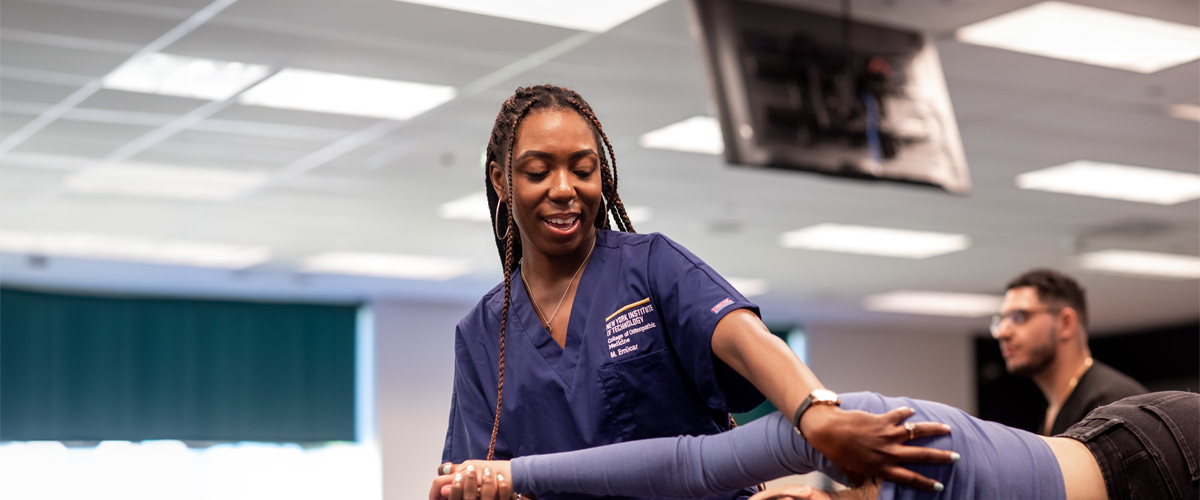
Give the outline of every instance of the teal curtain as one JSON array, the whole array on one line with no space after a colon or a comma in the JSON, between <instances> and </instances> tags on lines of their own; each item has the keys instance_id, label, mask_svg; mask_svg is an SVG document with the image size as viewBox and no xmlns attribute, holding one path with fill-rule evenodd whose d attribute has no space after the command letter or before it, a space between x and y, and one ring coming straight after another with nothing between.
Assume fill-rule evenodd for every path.
<instances>
[{"instance_id":1,"label":"teal curtain","mask_svg":"<svg viewBox=\"0 0 1200 500\"><path fill-rule=\"evenodd\" d=\"M227 301L115 298L63 295L4 289L0 291L0 440L127 440L168 439L214 441L240 441L309 442L354 439L355 306L235 302Z\"/></svg>"}]
</instances>

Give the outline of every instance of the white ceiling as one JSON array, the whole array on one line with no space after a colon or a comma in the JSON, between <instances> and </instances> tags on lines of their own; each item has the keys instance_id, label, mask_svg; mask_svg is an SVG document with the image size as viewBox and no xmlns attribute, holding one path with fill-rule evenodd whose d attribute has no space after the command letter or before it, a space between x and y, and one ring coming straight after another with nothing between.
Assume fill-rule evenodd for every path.
<instances>
[{"instance_id":1,"label":"white ceiling","mask_svg":"<svg viewBox=\"0 0 1200 500\"><path fill-rule=\"evenodd\" d=\"M488 224L439 219L437 205L483 189L480 156L500 103L516 86L548 82L575 87L593 104L617 150L622 196L628 204L652 207L653 219L638 226L639 232L660 231L681 242L726 276L767 279L772 292L758 298L769 321L957 332L980 331L985 321L862 312L862 296L900 289L1000 293L1006 280L1033 266L1069 267L1071 255L1112 247L1200 254L1200 201L1163 206L1018 190L1015 175L1081 158L1190 172L1200 171L1200 123L1167 117L1165 105L1200 102L1200 62L1145 75L962 44L952 38L954 28L1034 3L1030 0L857 0L856 16L934 33L964 142L975 190L963 198L924 188L726 166L719 157L640 148L638 135L692 116L709 114L709 95L684 0L672 0L601 35L386 0L239 0L164 49L166 53L455 86L464 97L407 123L231 104L129 158L141 162L269 171L278 182L231 202L190 202L65 193L63 177L206 105L206 101L102 89L0 158L0 230L72 231L270 246L276 256L268 263L239 272L52 258L37 266L25 255L0 254L0 283L31 287L273 299L358 300L386 297L473 302L501 278ZM0 132L6 137L211 3L205 0L1 0L0 10ZM825 221L969 234L974 245L965 251L919 261L785 249L775 243L780 233ZM1169 281L1077 274L1090 291L1095 332L1195 321L1200 315L1200 288L1195 280ZM476 272L442 283L297 274L299 259L334 249L470 258ZM1196 25L1200 10L1195 0L1083 0L1084 4ZM791 2L836 13L840 2L811 0Z\"/></svg>"}]
</instances>

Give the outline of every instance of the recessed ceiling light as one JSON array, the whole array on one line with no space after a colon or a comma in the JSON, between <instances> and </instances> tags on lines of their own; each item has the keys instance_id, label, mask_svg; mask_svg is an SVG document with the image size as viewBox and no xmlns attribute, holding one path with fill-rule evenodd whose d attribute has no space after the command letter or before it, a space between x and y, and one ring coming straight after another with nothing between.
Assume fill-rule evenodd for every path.
<instances>
[{"instance_id":1,"label":"recessed ceiling light","mask_svg":"<svg viewBox=\"0 0 1200 500\"><path fill-rule=\"evenodd\" d=\"M1200 27L1068 3L1048 1L1023 8L961 28L956 33L960 41L1077 62L1144 73L1152 73L1200 58Z\"/></svg>"},{"instance_id":2,"label":"recessed ceiling light","mask_svg":"<svg viewBox=\"0 0 1200 500\"><path fill-rule=\"evenodd\" d=\"M733 277L725 277L726 281L745 297L751 297L766 294L769 288L768 283L763 279L753 279Z\"/></svg>"},{"instance_id":3,"label":"recessed ceiling light","mask_svg":"<svg viewBox=\"0 0 1200 500\"><path fill-rule=\"evenodd\" d=\"M174 166L127 162L118 164L102 165L77 171L66 177L65 184L68 191L89 194L108 194L129 196L206 201L228 201L252 192L266 183L269 177L267 172Z\"/></svg>"},{"instance_id":4,"label":"recessed ceiling light","mask_svg":"<svg viewBox=\"0 0 1200 500\"><path fill-rule=\"evenodd\" d=\"M626 205L625 207L626 215L630 218L631 223L636 224L649 221L653 216L653 211L651 207L646 206Z\"/></svg>"},{"instance_id":5,"label":"recessed ceiling light","mask_svg":"<svg viewBox=\"0 0 1200 500\"><path fill-rule=\"evenodd\" d=\"M299 69L286 68L239 96L239 102L243 104L298 110L363 116L386 119L407 120L439 106L453 99L457 93L453 87L420 83L372 78Z\"/></svg>"},{"instance_id":6,"label":"recessed ceiling light","mask_svg":"<svg viewBox=\"0 0 1200 500\"><path fill-rule=\"evenodd\" d=\"M1110 249L1083 254L1078 257L1078 263L1081 268L1098 272L1168 279L1200 279L1200 257L1193 255L1186 255L1115 249Z\"/></svg>"},{"instance_id":7,"label":"recessed ceiling light","mask_svg":"<svg viewBox=\"0 0 1200 500\"><path fill-rule=\"evenodd\" d=\"M662 3L667 0L573 0L569 1L553 0L399 0L401 1L484 15L599 33L605 32Z\"/></svg>"},{"instance_id":8,"label":"recessed ceiling light","mask_svg":"<svg viewBox=\"0 0 1200 500\"><path fill-rule=\"evenodd\" d=\"M1021 174L1016 177L1016 184L1019 188L1165 205L1170 205L1200 198L1200 175L1194 173L1157 169L1083 160Z\"/></svg>"},{"instance_id":9,"label":"recessed ceiling light","mask_svg":"<svg viewBox=\"0 0 1200 500\"><path fill-rule=\"evenodd\" d=\"M491 222L492 214L488 207L486 194L483 190L442 204L438 208L440 218L455 220L462 220L482 222Z\"/></svg>"},{"instance_id":10,"label":"recessed ceiling light","mask_svg":"<svg viewBox=\"0 0 1200 500\"><path fill-rule=\"evenodd\" d=\"M967 249L971 243L967 235L864 226L824 223L780 234L780 243L783 247L860 254L921 259Z\"/></svg>"},{"instance_id":11,"label":"recessed ceiling light","mask_svg":"<svg viewBox=\"0 0 1200 500\"><path fill-rule=\"evenodd\" d=\"M639 138L639 143L642 147L718 155L723 153L724 147L719 123L717 119L709 116L696 116L644 134Z\"/></svg>"},{"instance_id":12,"label":"recessed ceiling light","mask_svg":"<svg viewBox=\"0 0 1200 500\"><path fill-rule=\"evenodd\" d=\"M270 70L268 66L181 56L159 53L151 53L129 61L105 77L102 82L105 88L127 91L159 94L182 97L215 100L225 100L266 76Z\"/></svg>"},{"instance_id":13,"label":"recessed ceiling light","mask_svg":"<svg viewBox=\"0 0 1200 500\"><path fill-rule=\"evenodd\" d=\"M174 265L236 269L240 269L256 265L268 260L271 254L270 249L264 246L239 246L215 243L156 239L87 233L41 233L0 230L0 251L29 254Z\"/></svg>"},{"instance_id":14,"label":"recessed ceiling light","mask_svg":"<svg viewBox=\"0 0 1200 500\"><path fill-rule=\"evenodd\" d=\"M352 252L340 251L316 255L305 259L301 267L303 271L311 273L353 275L435 281L443 281L467 274L470 270L469 260L440 257L384 253Z\"/></svg>"},{"instance_id":15,"label":"recessed ceiling light","mask_svg":"<svg viewBox=\"0 0 1200 500\"><path fill-rule=\"evenodd\" d=\"M993 314L999 311L1003 297L993 295L939 292L902 290L882 294L867 296L862 304L866 310L873 311L960 317L981 317Z\"/></svg>"},{"instance_id":16,"label":"recessed ceiling light","mask_svg":"<svg viewBox=\"0 0 1200 500\"><path fill-rule=\"evenodd\" d=\"M1190 104L1174 104L1167 107L1168 116L1175 118L1200 122L1200 105Z\"/></svg>"}]
</instances>

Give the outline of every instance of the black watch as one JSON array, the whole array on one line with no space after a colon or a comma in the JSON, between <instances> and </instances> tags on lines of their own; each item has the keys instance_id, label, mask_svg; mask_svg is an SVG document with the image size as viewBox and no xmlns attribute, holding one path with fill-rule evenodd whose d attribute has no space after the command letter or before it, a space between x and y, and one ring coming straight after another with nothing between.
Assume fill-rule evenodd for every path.
<instances>
[{"instance_id":1,"label":"black watch","mask_svg":"<svg viewBox=\"0 0 1200 500\"><path fill-rule=\"evenodd\" d=\"M840 406L840 400L838 396L835 392L825 389L816 389L810 395L805 398L796 411L792 421L796 432L803 437L800 425L800 420L804 413L814 405L822 404L836 406Z\"/></svg>"}]
</instances>

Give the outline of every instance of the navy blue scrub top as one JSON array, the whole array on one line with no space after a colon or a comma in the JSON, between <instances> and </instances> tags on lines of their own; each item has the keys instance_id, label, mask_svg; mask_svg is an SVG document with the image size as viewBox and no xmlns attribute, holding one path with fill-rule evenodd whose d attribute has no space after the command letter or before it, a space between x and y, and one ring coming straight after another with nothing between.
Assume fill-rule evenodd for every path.
<instances>
[{"instance_id":1,"label":"navy blue scrub top","mask_svg":"<svg viewBox=\"0 0 1200 500\"><path fill-rule=\"evenodd\" d=\"M506 365L502 412L495 450L496 459L573 450L644 438L718 433L728 427L728 413L750 411L765 399L753 386L711 353L711 337L718 321L734 309L747 308L758 314L758 309L700 259L664 235L599 231L592 256L581 276L570 315L565 347L560 348L539 321L520 277L514 272L506 338ZM504 296L502 284L490 291L456 327L454 389L443 460L453 462L486 458L496 405L500 323ZM745 498L751 491L741 491L711 498ZM581 498L578 494L553 498Z\"/></svg>"}]
</instances>

